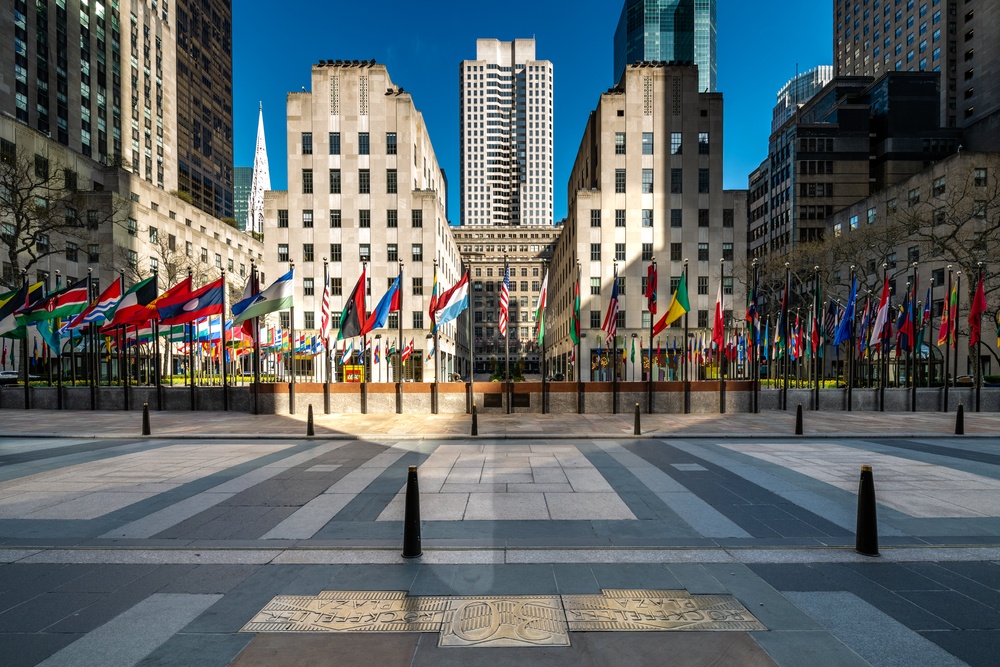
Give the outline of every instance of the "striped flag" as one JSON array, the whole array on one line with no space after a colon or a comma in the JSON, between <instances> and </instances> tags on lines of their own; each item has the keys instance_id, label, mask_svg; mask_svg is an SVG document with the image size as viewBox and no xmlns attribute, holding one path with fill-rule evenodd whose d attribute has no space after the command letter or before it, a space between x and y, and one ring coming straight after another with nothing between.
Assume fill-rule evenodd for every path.
<instances>
[{"instance_id":1,"label":"striped flag","mask_svg":"<svg viewBox=\"0 0 1000 667\"><path fill-rule=\"evenodd\" d=\"M615 339L617 332L617 324L618 302L619 291L617 269L614 274L612 293L604 321L602 325L602 329L605 333L605 340L606 344L610 344Z\"/></svg>"},{"instance_id":2,"label":"striped flag","mask_svg":"<svg viewBox=\"0 0 1000 667\"><path fill-rule=\"evenodd\" d=\"M501 286L499 302L500 307L499 318L499 332L501 337L506 337L508 324L509 310L509 284L510 276L509 265L505 263L505 267L504 278Z\"/></svg>"},{"instance_id":3,"label":"striped flag","mask_svg":"<svg viewBox=\"0 0 1000 667\"><path fill-rule=\"evenodd\" d=\"M331 304L329 284L329 279L325 277L321 306L320 331L320 335L325 344L327 340L330 323L330 314Z\"/></svg>"}]
</instances>

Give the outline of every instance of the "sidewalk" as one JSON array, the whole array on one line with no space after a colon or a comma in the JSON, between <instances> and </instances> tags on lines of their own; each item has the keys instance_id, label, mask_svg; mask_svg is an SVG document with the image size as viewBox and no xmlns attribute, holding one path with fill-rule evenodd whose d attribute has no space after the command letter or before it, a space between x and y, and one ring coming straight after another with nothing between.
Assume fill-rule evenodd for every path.
<instances>
[{"instance_id":1,"label":"sidewalk","mask_svg":"<svg viewBox=\"0 0 1000 667\"><path fill-rule=\"evenodd\" d=\"M941 437L955 434L956 417L955 413L804 412L804 436L795 436L795 411L767 411L756 414L640 414L641 434L646 438L753 437ZM152 437L191 438L300 438L306 435L307 415L255 415L233 412L150 411ZM569 414L550 415L530 414L478 414L478 434L480 439L593 439L634 437L634 414ZM315 435L327 438L462 439L471 437L471 415L319 414L314 414ZM141 434L142 414L138 411L88 411L0 410L0 431L4 436L131 437ZM964 418L966 436L985 437L1000 435L1000 413L966 413Z\"/></svg>"}]
</instances>

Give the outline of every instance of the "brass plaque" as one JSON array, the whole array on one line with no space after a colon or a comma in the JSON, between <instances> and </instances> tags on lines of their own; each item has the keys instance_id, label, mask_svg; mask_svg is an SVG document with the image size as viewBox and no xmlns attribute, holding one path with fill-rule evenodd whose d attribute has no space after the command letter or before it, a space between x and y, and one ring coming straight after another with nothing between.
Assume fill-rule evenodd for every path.
<instances>
[{"instance_id":1,"label":"brass plaque","mask_svg":"<svg viewBox=\"0 0 1000 667\"><path fill-rule=\"evenodd\" d=\"M572 595L562 596L569 631L754 631L767 629L731 595L703 595L693 596L683 591L605 590L602 595Z\"/></svg>"},{"instance_id":2,"label":"brass plaque","mask_svg":"<svg viewBox=\"0 0 1000 667\"><path fill-rule=\"evenodd\" d=\"M439 641L440 647L453 646L505 647L522 646L570 646L565 616L559 596L523 596L513 597L493 596L443 597L447 604Z\"/></svg>"},{"instance_id":3,"label":"brass plaque","mask_svg":"<svg viewBox=\"0 0 1000 667\"><path fill-rule=\"evenodd\" d=\"M682 590L605 590L599 595L494 596L439 596L411 597L401 591L324 591L315 596L276 596L242 628L240 632L438 632L440 647L464 646L495 647L570 646L569 632L598 631L758 631L767 629L741 604L730 595L692 595Z\"/></svg>"}]
</instances>

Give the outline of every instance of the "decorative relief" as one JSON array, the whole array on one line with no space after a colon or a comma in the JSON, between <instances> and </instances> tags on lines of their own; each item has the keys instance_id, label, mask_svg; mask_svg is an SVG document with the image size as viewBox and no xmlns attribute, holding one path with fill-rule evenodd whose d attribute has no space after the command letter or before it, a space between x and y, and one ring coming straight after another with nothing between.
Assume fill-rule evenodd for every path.
<instances>
[{"instance_id":1,"label":"decorative relief","mask_svg":"<svg viewBox=\"0 0 1000 667\"><path fill-rule=\"evenodd\" d=\"M368 85L369 83L368 76L361 76L359 79L359 113L364 116L369 114L369 108Z\"/></svg>"},{"instance_id":2,"label":"decorative relief","mask_svg":"<svg viewBox=\"0 0 1000 667\"><path fill-rule=\"evenodd\" d=\"M644 115L648 116L652 116L652 94L653 88L652 77L647 76L643 77L644 98L643 96L644 104Z\"/></svg>"},{"instance_id":3,"label":"decorative relief","mask_svg":"<svg viewBox=\"0 0 1000 667\"><path fill-rule=\"evenodd\" d=\"M339 76L332 76L329 78L330 90L330 115L340 115L340 105Z\"/></svg>"}]
</instances>

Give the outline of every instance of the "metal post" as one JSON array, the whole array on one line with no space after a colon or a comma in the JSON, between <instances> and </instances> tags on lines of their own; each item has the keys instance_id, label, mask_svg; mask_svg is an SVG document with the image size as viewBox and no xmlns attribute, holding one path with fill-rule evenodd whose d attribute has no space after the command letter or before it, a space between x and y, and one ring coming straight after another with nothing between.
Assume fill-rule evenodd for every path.
<instances>
[{"instance_id":1,"label":"metal post","mask_svg":"<svg viewBox=\"0 0 1000 667\"><path fill-rule=\"evenodd\" d=\"M918 371L917 358L917 332L915 320L916 315L919 311L917 301L918 277L917 270L918 264L916 261L912 263L913 273L910 301L910 311L906 316L910 323L911 332L909 337L910 349L910 374L911 412L916 412L917 400Z\"/></svg>"},{"instance_id":2,"label":"metal post","mask_svg":"<svg viewBox=\"0 0 1000 667\"><path fill-rule=\"evenodd\" d=\"M619 389L618 382L618 365L619 359L617 355L617 344L618 340L617 331L617 323L609 324L615 332L613 343L612 358L612 372L613 402L612 408L613 414L617 414L618 410L618 393ZM614 285L616 285L618 280L617 267L617 261L613 261L613 276L614 284L612 288L614 291Z\"/></svg>"},{"instance_id":3,"label":"metal post","mask_svg":"<svg viewBox=\"0 0 1000 667\"><path fill-rule=\"evenodd\" d=\"M581 355L582 351L582 323L577 319L572 326L577 327L577 336L575 362L574 372L576 376L577 386L577 402L578 414L583 414L585 408L583 398L583 380L581 371L583 364ZM581 273L581 263L577 259L577 271L573 310L574 314L575 319L577 315L577 301L579 301Z\"/></svg>"},{"instance_id":4,"label":"metal post","mask_svg":"<svg viewBox=\"0 0 1000 667\"><path fill-rule=\"evenodd\" d=\"M949 323L954 332L951 343L953 347L954 362L953 375L953 387L957 388L957 378L959 374L958 355L958 347L957 343L958 335L958 323L960 310L961 294L961 270L956 271L955 294L956 292L956 305L954 317Z\"/></svg>"},{"instance_id":5,"label":"metal post","mask_svg":"<svg viewBox=\"0 0 1000 667\"><path fill-rule=\"evenodd\" d=\"M649 337L649 342L647 358L649 366L647 378L647 413L653 414L653 329L655 313L658 297L657 291L659 286L657 284L654 289L648 285L653 292L653 298L648 304L650 314ZM658 281L657 274L657 266L655 256L651 260L651 276Z\"/></svg>"},{"instance_id":6,"label":"metal post","mask_svg":"<svg viewBox=\"0 0 1000 667\"><path fill-rule=\"evenodd\" d=\"M750 376L752 384L752 410L754 414L759 413L760 369L759 356L760 352L757 340L759 325L756 321L750 321L750 326L751 352L750 356L752 365ZM757 314L759 296L758 292L759 278L759 270L758 261L756 257L752 261L752 277L754 308L754 320L760 320Z\"/></svg>"},{"instance_id":7,"label":"metal post","mask_svg":"<svg viewBox=\"0 0 1000 667\"><path fill-rule=\"evenodd\" d=\"M982 312L977 315L978 319L978 329L979 333L977 338L976 353L976 362L975 366L976 380L975 391L976 413L981 411L982 366L982 357L981 353L982 345ZM983 277L983 262L977 262L978 272L978 281L982 283Z\"/></svg>"},{"instance_id":8,"label":"metal post","mask_svg":"<svg viewBox=\"0 0 1000 667\"><path fill-rule=\"evenodd\" d=\"M254 404L253 408L254 414L259 414L260 409L259 405L260 373L260 324L259 317L254 317L253 321L254 349L253 371L254 375ZM251 293L255 295L259 292L259 279L256 266L253 260L251 262Z\"/></svg>"},{"instance_id":9,"label":"metal post","mask_svg":"<svg viewBox=\"0 0 1000 667\"><path fill-rule=\"evenodd\" d=\"M790 262L785 262L786 274L785 289L783 301L786 306L783 313L783 317L781 317L782 329L781 333L783 350L783 357L782 361L783 371L782 409L788 410L788 400L789 380L788 375L790 368L790 364L788 308L790 287Z\"/></svg>"},{"instance_id":10,"label":"metal post","mask_svg":"<svg viewBox=\"0 0 1000 667\"><path fill-rule=\"evenodd\" d=\"M879 412L885 412L885 393L889 364L888 362L889 326L884 326L889 324L888 319L879 333L881 339L879 347L880 360L879 369L880 367L879 400ZM888 264L883 262L883 285L887 285L887 272Z\"/></svg>"},{"instance_id":11,"label":"metal post","mask_svg":"<svg viewBox=\"0 0 1000 667\"><path fill-rule=\"evenodd\" d=\"M403 374L402 351L405 346L402 333L403 305L404 292L403 285L403 262L399 261L400 288L399 291L400 307L397 319L398 338L397 351L397 362L398 360L396 383L395 387L396 391L396 414L402 414L402 388Z\"/></svg>"},{"instance_id":12,"label":"metal post","mask_svg":"<svg viewBox=\"0 0 1000 667\"><path fill-rule=\"evenodd\" d=\"M290 315L289 319L290 325L290 350L289 354L290 364L289 399L289 413L294 415L296 410L295 403L296 362L296 346L294 312L294 303L290 308ZM290 270L294 272L294 262L290 262ZM362 285L363 292L366 288L366 285ZM361 313L362 321L364 318L365 314Z\"/></svg>"},{"instance_id":13,"label":"metal post","mask_svg":"<svg viewBox=\"0 0 1000 667\"><path fill-rule=\"evenodd\" d=\"M927 385L928 389L932 386L934 373L934 365L933 350L936 345L936 340L933 339L934 334L933 319L933 297L934 279L932 276L929 282L929 300L927 306L928 316L928 320L925 324L927 327L927 333L925 337L927 341L928 353L928 364Z\"/></svg>"},{"instance_id":14,"label":"metal post","mask_svg":"<svg viewBox=\"0 0 1000 667\"><path fill-rule=\"evenodd\" d=\"M512 411L511 401L512 397L512 393L510 369L509 343L510 335L509 322L508 329L505 336L505 374L504 379L506 406L506 413L511 415ZM505 253L504 260L505 276L509 269L508 258Z\"/></svg>"},{"instance_id":15,"label":"metal post","mask_svg":"<svg viewBox=\"0 0 1000 667\"><path fill-rule=\"evenodd\" d=\"M227 350L226 337L226 322L227 302L228 302L226 290L226 271L222 269L221 273L223 296L223 310L220 316L221 339L220 360L222 371L223 407L224 412L229 410L229 382L226 358Z\"/></svg>"},{"instance_id":16,"label":"metal post","mask_svg":"<svg viewBox=\"0 0 1000 667\"><path fill-rule=\"evenodd\" d=\"M951 340L951 332L954 328L955 323L952 320L952 316L949 303L952 290L952 282L953 278L952 265L947 265L948 279L943 305L942 318L947 315L948 321L945 333L945 346L943 354L944 368L943 404L942 411L949 412L949 388L950 366L950 352L949 347Z\"/></svg>"},{"instance_id":17,"label":"metal post","mask_svg":"<svg viewBox=\"0 0 1000 667\"><path fill-rule=\"evenodd\" d=\"M329 336L329 321L326 321L326 328L321 332L324 354L324 381L323 386L324 408L324 414L331 414L331 397L330 393L331 389L330 385L331 381L331 351L329 348L330 337ZM324 300L328 299L330 283L328 264L328 260L325 256L323 259L323 288L322 297ZM330 305L324 306L328 309Z\"/></svg>"},{"instance_id":18,"label":"metal post","mask_svg":"<svg viewBox=\"0 0 1000 667\"><path fill-rule=\"evenodd\" d=\"M847 358L848 364L847 395L847 411L850 412L853 406L852 395L853 386L856 380L856 360L855 329L857 296L855 293L855 303L846 305L851 309L852 315L850 324L849 347ZM851 282L853 290L855 272L855 265L851 265Z\"/></svg>"}]
</instances>

